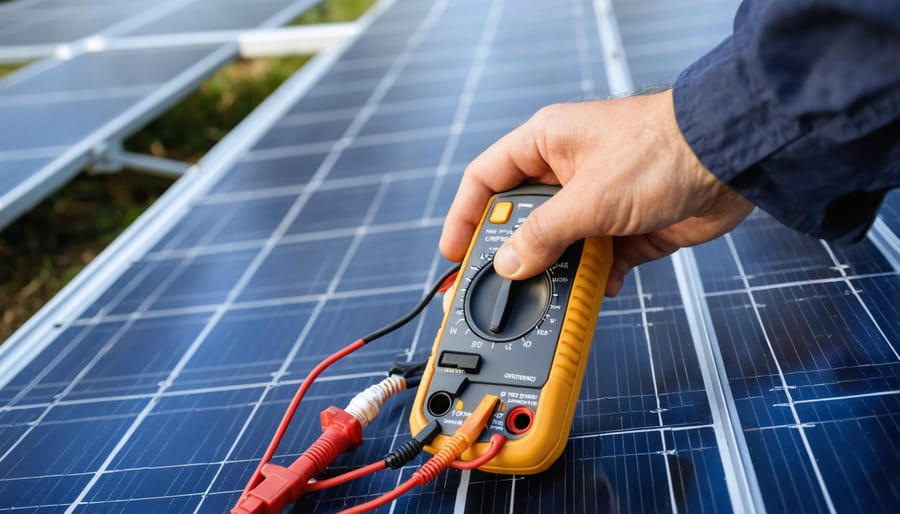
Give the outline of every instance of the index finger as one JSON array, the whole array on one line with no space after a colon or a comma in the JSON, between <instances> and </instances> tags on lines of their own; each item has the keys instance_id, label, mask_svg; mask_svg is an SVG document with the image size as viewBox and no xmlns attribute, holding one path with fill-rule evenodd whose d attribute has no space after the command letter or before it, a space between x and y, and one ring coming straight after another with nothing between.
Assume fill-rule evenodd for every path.
<instances>
[{"instance_id":1,"label":"index finger","mask_svg":"<svg viewBox=\"0 0 900 514\"><path fill-rule=\"evenodd\" d=\"M452 262L462 260L481 217L484 207L492 194L513 188L527 179L543 178L549 173L552 177L552 171L541 155L535 141L535 129L533 123L529 121L510 132L493 144L471 162L467 167L444 223L440 244L441 253Z\"/></svg>"}]
</instances>

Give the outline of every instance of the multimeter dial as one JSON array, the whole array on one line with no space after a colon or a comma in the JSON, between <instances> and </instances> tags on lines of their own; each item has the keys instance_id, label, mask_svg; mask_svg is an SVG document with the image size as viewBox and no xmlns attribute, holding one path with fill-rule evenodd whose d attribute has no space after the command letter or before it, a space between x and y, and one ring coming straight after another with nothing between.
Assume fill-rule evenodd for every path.
<instances>
[{"instance_id":1,"label":"multimeter dial","mask_svg":"<svg viewBox=\"0 0 900 514\"><path fill-rule=\"evenodd\" d=\"M497 274L491 262L480 269L473 278L467 289L465 299L465 316L468 326L479 336L488 341L504 342L518 339L531 331L544 317L547 313L552 295L551 280L547 272L522 281L512 281L504 278Z\"/></svg>"}]
</instances>

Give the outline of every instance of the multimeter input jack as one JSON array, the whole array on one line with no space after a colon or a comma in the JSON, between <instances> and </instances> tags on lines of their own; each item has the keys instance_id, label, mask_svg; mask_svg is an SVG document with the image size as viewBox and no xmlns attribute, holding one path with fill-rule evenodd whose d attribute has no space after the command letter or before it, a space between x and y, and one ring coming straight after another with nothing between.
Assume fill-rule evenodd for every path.
<instances>
[{"instance_id":1,"label":"multimeter input jack","mask_svg":"<svg viewBox=\"0 0 900 514\"><path fill-rule=\"evenodd\" d=\"M432 394L427 401L427 406L428 410L433 416L438 417L443 416L449 412L453 404L452 396L447 391L439 391Z\"/></svg>"},{"instance_id":2,"label":"multimeter input jack","mask_svg":"<svg viewBox=\"0 0 900 514\"><path fill-rule=\"evenodd\" d=\"M525 406L517 406L509 411L506 417L505 422L506 429L511 433L518 435L523 434L529 430L533 424L534 414L530 408Z\"/></svg>"}]
</instances>

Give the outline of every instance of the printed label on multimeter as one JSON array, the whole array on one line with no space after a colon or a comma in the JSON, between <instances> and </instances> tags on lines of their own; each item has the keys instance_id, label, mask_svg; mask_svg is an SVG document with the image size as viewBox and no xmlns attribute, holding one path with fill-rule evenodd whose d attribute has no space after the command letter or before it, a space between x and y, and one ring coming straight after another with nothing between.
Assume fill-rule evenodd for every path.
<instances>
[{"instance_id":1,"label":"printed label on multimeter","mask_svg":"<svg viewBox=\"0 0 900 514\"><path fill-rule=\"evenodd\" d=\"M559 189L552 186L524 186L509 192L495 195L487 207L460 271L453 301L435 342L426 372L418 391L411 421L413 433L434 419L442 425L444 434L452 434L486 393L501 397L501 408L479 441L485 441L494 433L502 433L509 439L501 453L481 469L502 473L535 473L547 468L561 453L566 441L611 260L611 245L608 238L593 238L570 245L554 265L539 275L523 281L506 281L493 270L493 255L532 211ZM472 458L483 452L487 445L483 443L474 447L465 457Z\"/></svg>"}]
</instances>

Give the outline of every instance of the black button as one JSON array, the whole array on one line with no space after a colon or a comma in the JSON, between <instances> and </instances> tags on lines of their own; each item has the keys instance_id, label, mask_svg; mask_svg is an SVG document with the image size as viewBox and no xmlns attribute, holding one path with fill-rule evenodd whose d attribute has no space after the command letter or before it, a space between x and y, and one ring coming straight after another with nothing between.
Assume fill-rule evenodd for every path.
<instances>
[{"instance_id":1,"label":"black button","mask_svg":"<svg viewBox=\"0 0 900 514\"><path fill-rule=\"evenodd\" d=\"M455 368L463 370L468 373L478 373L480 366L480 355L474 354L445 351L441 355L439 361L439 366L451 368Z\"/></svg>"}]
</instances>

